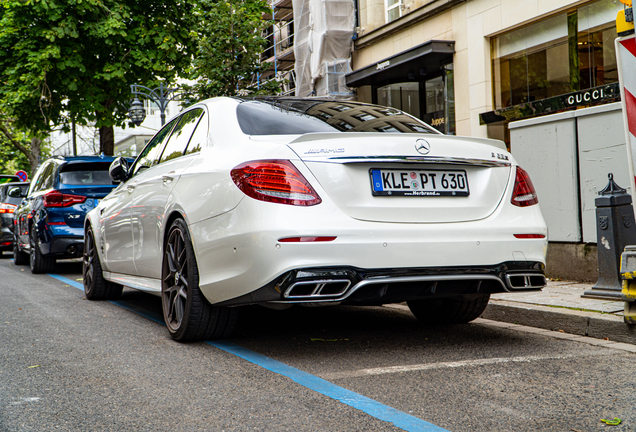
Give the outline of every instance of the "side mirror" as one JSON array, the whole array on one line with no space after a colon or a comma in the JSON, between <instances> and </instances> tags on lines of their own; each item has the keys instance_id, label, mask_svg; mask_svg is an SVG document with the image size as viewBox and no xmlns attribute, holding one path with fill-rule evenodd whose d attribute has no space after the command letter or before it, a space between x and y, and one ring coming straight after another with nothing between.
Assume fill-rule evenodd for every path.
<instances>
[{"instance_id":1,"label":"side mirror","mask_svg":"<svg viewBox=\"0 0 636 432\"><path fill-rule=\"evenodd\" d=\"M8 196L12 198L22 198L26 197L26 194L22 194L21 188L19 187L12 187L8 192Z\"/></svg>"},{"instance_id":2,"label":"side mirror","mask_svg":"<svg viewBox=\"0 0 636 432\"><path fill-rule=\"evenodd\" d=\"M111 178L114 182L122 182L127 180L129 175L129 165L127 160L123 157L117 157L111 164L109 168L109 174Z\"/></svg>"}]
</instances>

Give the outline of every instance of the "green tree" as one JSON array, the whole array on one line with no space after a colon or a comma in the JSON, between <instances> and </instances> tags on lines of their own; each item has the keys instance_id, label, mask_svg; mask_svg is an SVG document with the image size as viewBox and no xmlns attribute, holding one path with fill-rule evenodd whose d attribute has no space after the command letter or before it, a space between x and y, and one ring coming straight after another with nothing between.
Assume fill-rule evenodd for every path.
<instances>
[{"instance_id":1,"label":"green tree","mask_svg":"<svg viewBox=\"0 0 636 432\"><path fill-rule=\"evenodd\" d=\"M262 19L264 13L271 12L271 8L266 0L198 0L195 10L200 22L198 38L198 49L190 71L190 79L197 81L193 86L186 87L191 95L201 99L218 96L232 96L246 93L274 93L279 91L279 84L271 80L258 91L247 90L251 85L253 76L265 70L266 64L260 62L260 54L268 46L268 40L262 35L266 28L272 25L272 21Z\"/></svg>"},{"instance_id":2,"label":"green tree","mask_svg":"<svg viewBox=\"0 0 636 432\"><path fill-rule=\"evenodd\" d=\"M19 170L24 170L31 176L36 170L40 162L43 158L48 157L48 148L45 142L40 137L32 136L27 132L16 128L13 122L5 116L0 116L0 173L11 174Z\"/></svg>"},{"instance_id":3,"label":"green tree","mask_svg":"<svg viewBox=\"0 0 636 432\"><path fill-rule=\"evenodd\" d=\"M111 156L114 151L113 125L121 126L126 123L128 105L131 98L130 84L141 84L154 87L161 81L172 81L190 66L196 44L194 0L2 0L0 8L0 104L20 128L31 130L35 136L46 136L53 126L60 126L67 130L73 118L78 124L94 123L100 132L100 150Z\"/></svg>"}]
</instances>

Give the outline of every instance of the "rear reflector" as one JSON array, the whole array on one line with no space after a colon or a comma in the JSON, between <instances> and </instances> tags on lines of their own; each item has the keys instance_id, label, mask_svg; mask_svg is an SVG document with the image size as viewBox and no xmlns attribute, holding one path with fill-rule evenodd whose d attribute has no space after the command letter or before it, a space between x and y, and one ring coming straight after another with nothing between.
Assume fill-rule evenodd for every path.
<instances>
[{"instance_id":1,"label":"rear reflector","mask_svg":"<svg viewBox=\"0 0 636 432\"><path fill-rule=\"evenodd\" d=\"M46 224L51 225L66 225L66 222L62 221L58 221L60 222L49 222Z\"/></svg>"},{"instance_id":2,"label":"rear reflector","mask_svg":"<svg viewBox=\"0 0 636 432\"><path fill-rule=\"evenodd\" d=\"M234 182L243 193L257 200L299 206L311 206L321 203L321 199L310 184L291 162L287 160L265 160L244 163L232 169L231 176Z\"/></svg>"},{"instance_id":3,"label":"rear reflector","mask_svg":"<svg viewBox=\"0 0 636 432\"><path fill-rule=\"evenodd\" d=\"M545 238L546 236L542 234L514 234L515 239L516 238L523 239L532 239Z\"/></svg>"},{"instance_id":4,"label":"rear reflector","mask_svg":"<svg viewBox=\"0 0 636 432\"><path fill-rule=\"evenodd\" d=\"M44 195L44 199L43 201L44 207L67 207L82 203L86 201L87 197L85 196L81 196L68 194L64 194L58 190L54 190Z\"/></svg>"},{"instance_id":5,"label":"rear reflector","mask_svg":"<svg viewBox=\"0 0 636 432\"><path fill-rule=\"evenodd\" d=\"M320 237L296 237L282 238L277 241L281 242L329 242L334 240L338 237L334 236L322 236Z\"/></svg>"},{"instance_id":6,"label":"rear reflector","mask_svg":"<svg viewBox=\"0 0 636 432\"><path fill-rule=\"evenodd\" d=\"M511 203L516 206L522 207L534 205L538 203L538 198L528 173L517 165L516 172L516 178L513 192L511 200Z\"/></svg>"},{"instance_id":7,"label":"rear reflector","mask_svg":"<svg viewBox=\"0 0 636 432\"><path fill-rule=\"evenodd\" d=\"M14 212L17 207L18 206L6 203L0 203L0 214L3 214L14 213Z\"/></svg>"}]
</instances>

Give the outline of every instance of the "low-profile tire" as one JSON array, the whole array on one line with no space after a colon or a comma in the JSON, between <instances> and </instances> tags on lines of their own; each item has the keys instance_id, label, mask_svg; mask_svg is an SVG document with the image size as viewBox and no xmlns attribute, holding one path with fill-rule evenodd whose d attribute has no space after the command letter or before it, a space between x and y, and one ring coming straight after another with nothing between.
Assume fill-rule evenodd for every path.
<instances>
[{"instance_id":1,"label":"low-profile tire","mask_svg":"<svg viewBox=\"0 0 636 432\"><path fill-rule=\"evenodd\" d=\"M490 294L483 294L473 298L467 299L463 299L445 298L429 300L415 300L407 301L407 305L415 317L422 322L428 324L457 324L469 322L479 317L484 311L489 303Z\"/></svg>"},{"instance_id":2,"label":"low-profile tire","mask_svg":"<svg viewBox=\"0 0 636 432\"><path fill-rule=\"evenodd\" d=\"M55 258L41 254L39 238L37 234L36 227L33 225L29 231L30 243L30 260L29 258L31 272L35 274L50 273L54 270L55 262Z\"/></svg>"},{"instance_id":3,"label":"low-profile tire","mask_svg":"<svg viewBox=\"0 0 636 432\"><path fill-rule=\"evenodd\" d=\"M29 264L29 255L26 253L21 251L19 247L19 243L17 237L14 236L13 253L14 264L17 265L25 265Z\"/></svg>"},{"instance_id":4,"label":"low-profile tire","mask_svg":"<svg viewBox=\"0 0 636 432\"><path fill-rule=\"evenodd\" d=\"M90 227L86 230L84 238L83 269L83 282L85 295L88 300L115 300L121 297L123 286L106 280L103 277L101 264L97 250L92 230Z\"/></svg>"},{"instance_id":5,"label":"low-profile tire","mask_svg":"<svg viewBox=\"0 0 636 432\"><path fill-rule=\"evenodd\" d=\"M176 219L169 229L164 249L162 269L162 305L164 320L171 336L174 340L181 341L211 340L228 337L234 329L238 316L237 308L218 307L211 305L200 291L198 269L194 252L187 225L183 219Z\"/></svg>"}]
</instances>

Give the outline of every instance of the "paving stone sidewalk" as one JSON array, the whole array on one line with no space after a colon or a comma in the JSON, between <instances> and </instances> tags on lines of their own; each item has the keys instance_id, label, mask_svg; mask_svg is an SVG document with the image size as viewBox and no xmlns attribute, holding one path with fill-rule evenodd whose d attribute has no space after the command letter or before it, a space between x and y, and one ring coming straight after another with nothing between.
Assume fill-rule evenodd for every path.
<instances>
[{"instance_id":1,"label":"paving stone sidewalk","mask_svg":"<svg viewBox=\"0 0 636 432\"><path fill-rule=\"evenodd\" d=\"M591 288L593 284L570 281L549 281L547 287L540 292L520 293L507 293L491 295L491 300L482 318L580 335L621 342L636 344L636 326L625 324L623 320L624 302L582 298L582 294Z\"/></svg>"}]
</instances>

